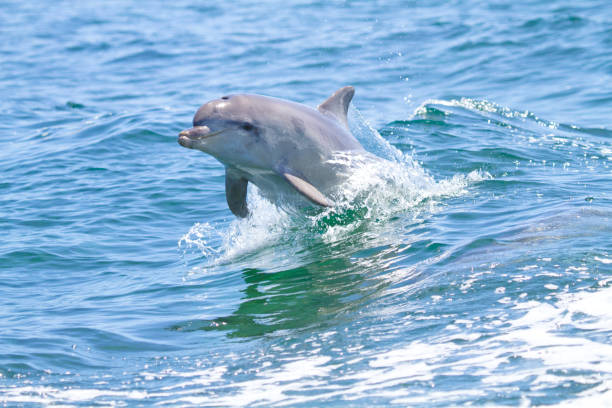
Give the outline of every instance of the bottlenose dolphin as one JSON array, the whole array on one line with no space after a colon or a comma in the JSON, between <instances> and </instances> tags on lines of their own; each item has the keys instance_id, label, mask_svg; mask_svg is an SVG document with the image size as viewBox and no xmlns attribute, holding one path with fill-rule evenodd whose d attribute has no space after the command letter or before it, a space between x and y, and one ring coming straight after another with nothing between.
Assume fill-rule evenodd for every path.
<instances>
[{"instance_id":1,"label":"bottlenose dolphin","mask_svg":"<svg viewBox=\"0 0 612 408\"><path fill-rule=\"evenodd\" d=\"M232 213L239 217L246 217L249 213L246 201L248 181L254 183L266 197L272 200L306 198L309 202L326 207L333 206L332 196L347 178L346 167L333 160L339 154L368 154L349 130L347 119L347 111L354 94L354 87L347 86L340 89L315 109L296 103L267 96L243 94L228 95L203 104L194 115L192 128L179 132L178 143L185 147L200 150L213 156L226 167L225 182L227 203Z\"/></svg>"}]
</instances>

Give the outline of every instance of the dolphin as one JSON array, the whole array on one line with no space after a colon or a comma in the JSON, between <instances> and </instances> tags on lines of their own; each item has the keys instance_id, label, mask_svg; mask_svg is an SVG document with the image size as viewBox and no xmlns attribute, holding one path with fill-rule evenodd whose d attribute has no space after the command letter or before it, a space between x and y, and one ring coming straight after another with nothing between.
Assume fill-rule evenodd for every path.
<instances>
[{"instance_id":1,"label":"dolphin","mask_svg":"<svg viewBox=\"0 0 612 408\"><path fill-rule=\"evenodd\" d=\"M193 119L193 127L179 133L178 143L187 148L200 150L213 156L225 166L225 184L227 204L232 213L241 218L247 217L249 213L246 200L248 182L255 184L265 197L272 200L286 199L312 203L324 207L334 206L332 198L348 177L346 165L339 164L338 155L368 154L348 129L347 112L355 91L353 87L347 86L338 90L315 109L294 102L266 96L247 94L237 94L229 95L207 102L198 109Z\"/></svg>"}]
</instances>

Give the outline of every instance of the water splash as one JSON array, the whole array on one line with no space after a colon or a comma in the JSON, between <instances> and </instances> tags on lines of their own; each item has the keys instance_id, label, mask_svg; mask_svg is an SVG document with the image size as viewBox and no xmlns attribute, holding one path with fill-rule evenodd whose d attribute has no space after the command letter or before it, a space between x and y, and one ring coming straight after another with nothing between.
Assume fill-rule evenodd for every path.
<instances>
[{"instance_id":1,"label":"water splash","mask_svg":"<svg viewBox=\"0 0 612 408\"><path fill-rule=\"evenodd\" d=\"M481 100L463 97L465 98L447 100L435 99L429 99L424 102L415 109L413 116L425 116L431 113L431 106L436 105L448 107L456 107L465 109L476 112L485 113L490 113L510 119L518 119L531 121L543 127L551 129L559 129L559 123L541 119L535 114L526 110L524 111L517 111L486 100Z\"/></svg>"},{"instance_id":2,"label":"water splash","mask_svg":"<svg viewBox=\"0 0 612 408\"><path fill-rule=\"evenodd\" d=\"M291 227L291 221L290 214L279 207L268 201L259 194L257 187L249 185L248 203L251 213L248 218L242 219L234 218L229 224L215 223L196 223L190 229L178 242L178 246L183 252L183 256L187 255L188 251L193 249L207 260L205 266L212 266L233 260L241 255L260 250L277 242Z\"/></svg>"}]
</instances>

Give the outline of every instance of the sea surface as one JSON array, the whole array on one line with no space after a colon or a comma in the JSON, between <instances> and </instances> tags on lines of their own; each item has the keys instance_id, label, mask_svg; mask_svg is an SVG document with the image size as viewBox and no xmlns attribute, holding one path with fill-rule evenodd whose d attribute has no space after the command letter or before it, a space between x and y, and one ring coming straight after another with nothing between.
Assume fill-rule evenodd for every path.
<instances>
[{"instance_id":1,"label":"sea surface","mask_svg":"<svg viewBox=\"0 0 612 408\"><path fill-rule=\"evenodd\" d=\"M55 1L25 2L0 2L0 406L329 406L611 406L612 398L612 3L607 0L563 1L243 1L219 2ZM345 84L357 88L348 119L354 134L368 150L388 161L362 167L346 185L347 200L334 209L298 208L288 212L263 199L255 187L249 190L250 219L236 220L225 204L223 166L209 155L180 147L176 138L202 103L229 93L256 93L292 100L314 107Z\"/></svg>"}]
</instances>

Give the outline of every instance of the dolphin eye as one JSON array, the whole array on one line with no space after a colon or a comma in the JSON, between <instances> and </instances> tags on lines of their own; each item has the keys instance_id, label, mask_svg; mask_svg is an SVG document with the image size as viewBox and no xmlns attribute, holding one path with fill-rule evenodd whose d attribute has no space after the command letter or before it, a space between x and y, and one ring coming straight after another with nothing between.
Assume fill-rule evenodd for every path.
<instances>
[{"instance_id":1,"label":"dolphin eye","mask_svg":"<svg viewBox=\"0 0 612 408\"><path fill-rule=\"evenodd\" d=\"M253 125L249 123L246 123L242 125L241 128L247 131L249 131L253 130L254 126Z\"/></svg>"},{"instance_id":2,"label":"dolphin eye","mask_svg":"<svg viewBox=\"0 0 612 408\"><path fill-rule=\"evenodd\" d=\"M220 98L223 100L228 100L229 98L229 96L224 96Z\"/></svg>"}]
</instances>

